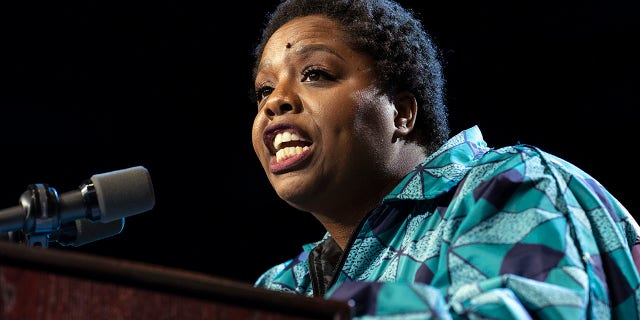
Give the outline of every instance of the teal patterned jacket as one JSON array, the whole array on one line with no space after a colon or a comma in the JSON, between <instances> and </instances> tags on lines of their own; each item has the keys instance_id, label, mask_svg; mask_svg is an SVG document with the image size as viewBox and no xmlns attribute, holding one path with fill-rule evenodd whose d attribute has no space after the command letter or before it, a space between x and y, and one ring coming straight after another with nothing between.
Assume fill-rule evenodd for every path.
<instances>
[{"instance_id":1,"label":"teal patterned jacket","mask_svg":"<svg viewBox=\"0 0 640 320\"><path fill-rule=\"evenodd\" d=\"M478 127L474 126L456 135L405 177L380 205L369 213L352 236L344 254L328 234L318 242L305 245L300 255L265 272L254 284L259 287L350 302L353 306L353 318L363 319L640 319L640 299L638 266L640 266L639 228L629 212L596 180L572 164L532 146L518 145L494 149L487 146Z\"/></svg>"}]
</instances>

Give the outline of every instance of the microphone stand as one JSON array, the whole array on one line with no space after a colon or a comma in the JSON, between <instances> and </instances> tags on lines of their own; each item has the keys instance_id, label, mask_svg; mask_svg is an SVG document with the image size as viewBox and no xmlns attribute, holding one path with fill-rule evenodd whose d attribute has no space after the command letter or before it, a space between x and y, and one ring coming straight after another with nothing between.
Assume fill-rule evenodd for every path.
<instances>
[{"instance_id":1,"label":"microphone stand","mask_svg":"<svg viewBox=\"0 0 640 320\"><path fill-rule=\"evenodd\" d=\"M53 188L41 183L28 185L28 189L19 198L20 205L0 210L0 239L23 243L31 246L48 247L51 240L64 245L77 246L120 233L124 226L124 217L140 213L151 209L155 203L154 192L148 172L142 165L130 168L92 175L90 179L84 180L78 189L60 194ZM7 232L6 237L1 234Z\"/></svg>"},{"instance_id":2,"label":"microphone stand","mask_svg":"<svg viewBox=\"0 0 640 320\"><path fill-rule=\"evenodd\" d=\"M58 241L63 244L68 241L75 239L77 233L76 226L75 217L61 217L59 207L60 199L55 188L50 187L46 184L28 184L28 189L22 193L19 199L21 210L17 209L10 213L0 217L0 229L5 230L9 230L7 234L0 237L1 240L6 240L18 243L23 243L31 247L36 247L49 248L49 241ZM82 197L85 202L90 197L95 197L95 191L92 184L85 182L80 187L82 191ZM95 210L88 208L89 217L95 215ZM70 221L64 221L69 218L73 219Z\"/></svg>"}]
</instances>

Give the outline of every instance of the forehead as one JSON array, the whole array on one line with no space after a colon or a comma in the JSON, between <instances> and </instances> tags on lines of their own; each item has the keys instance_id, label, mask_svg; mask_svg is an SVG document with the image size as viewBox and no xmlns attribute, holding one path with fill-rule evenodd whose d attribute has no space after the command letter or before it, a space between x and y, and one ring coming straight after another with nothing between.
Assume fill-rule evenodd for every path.
<instances>
[{"instance_id":1,"label":"forehead","mask_svg":"<svg viewBox=\"0 0 640 320\"><path fill-rule=\"evenodd\" d=\"M269 50L277 50L290 49L295 52L302 50L308 45L319 44L323 44L335 46L346 46L346 35L340 27L339 23L324 16L316 15L295 18L288 22L276 30L265 45L265 53Z\"/></svg>"}]
</instances>

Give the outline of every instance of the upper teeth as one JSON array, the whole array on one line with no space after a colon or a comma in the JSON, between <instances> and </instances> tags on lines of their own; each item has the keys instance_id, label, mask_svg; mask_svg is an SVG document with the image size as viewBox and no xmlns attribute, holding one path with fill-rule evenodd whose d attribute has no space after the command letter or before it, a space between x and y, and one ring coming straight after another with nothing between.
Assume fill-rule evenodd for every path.
<instances>
[{"instance_id":1,"label":"upper teeth","mask_svg":"<svg viewBox=\"0 0 640 320\"><path fill-rule=\"evenodd\" d=\"M292 141L306 141L306 139L302 138L298 135L294 133L286 131L285 132L281 132L276 135L274 140L273 143L274 148L277 150L279 149L282 143Z\"/></svg>"}]
</instances>

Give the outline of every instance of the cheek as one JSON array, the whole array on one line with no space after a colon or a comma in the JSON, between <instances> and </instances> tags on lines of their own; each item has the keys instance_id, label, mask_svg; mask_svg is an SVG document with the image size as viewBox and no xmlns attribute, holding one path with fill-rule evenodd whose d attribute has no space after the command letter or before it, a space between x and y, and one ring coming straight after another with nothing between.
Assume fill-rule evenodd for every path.
<instances>
[{"instance_id":1,"label":"cheek","mask_svg":"<svg viewBox=\"0 0 640 320\"><path fill-rule=\"evenodd\" d=\"M378 113L370 112L360 113L354 120L353 131L354 137L362 148L378 150L384 146L385 142L391 141L391 133L382 115Z\"/></svg>"},{"instance_id":2,"label":"cheek","mask_svg":"<svg viewBox=\"0 0 640 320\"><path fill-rule=\"evenodd\" d=\"M262 136L263 128L264 127L260 122L258 117L256 117L253 124L251 133L252 137L251 137L254 150L257 154L259 154L259 150L262 150L263 142Z\"/></svg>"},{"instance_id":3,"label":"cheek","mask_svg":"<svg viewBox=\"0 0 640 320\"><path fill-rule=\"evenodd\" d=\"M386 137L393 134L394 111L393 106L385 96L374 95L368 91L358 95L357 111L354 114L353 127L357 134L366 140L373 139L375 143L380 142L380 139L386 139Z\"/></svg>"},{"instance_id":4,"label":"cheek","mask_svg":"<svg viewBox=\"0 0 640 320\"><path fill-rule=\"evenodd\" d=\"M347 127L351 130L371 130L373 124L376 128L381 121L382 98L374 93L378 91L371 87L359 88L353 84L350 86L344 86L348 90L343 90L327 95L324 105L334 107L322 110L323 118L326 123L338 123L343 127Z\"/></svg>"}]
</instances>

